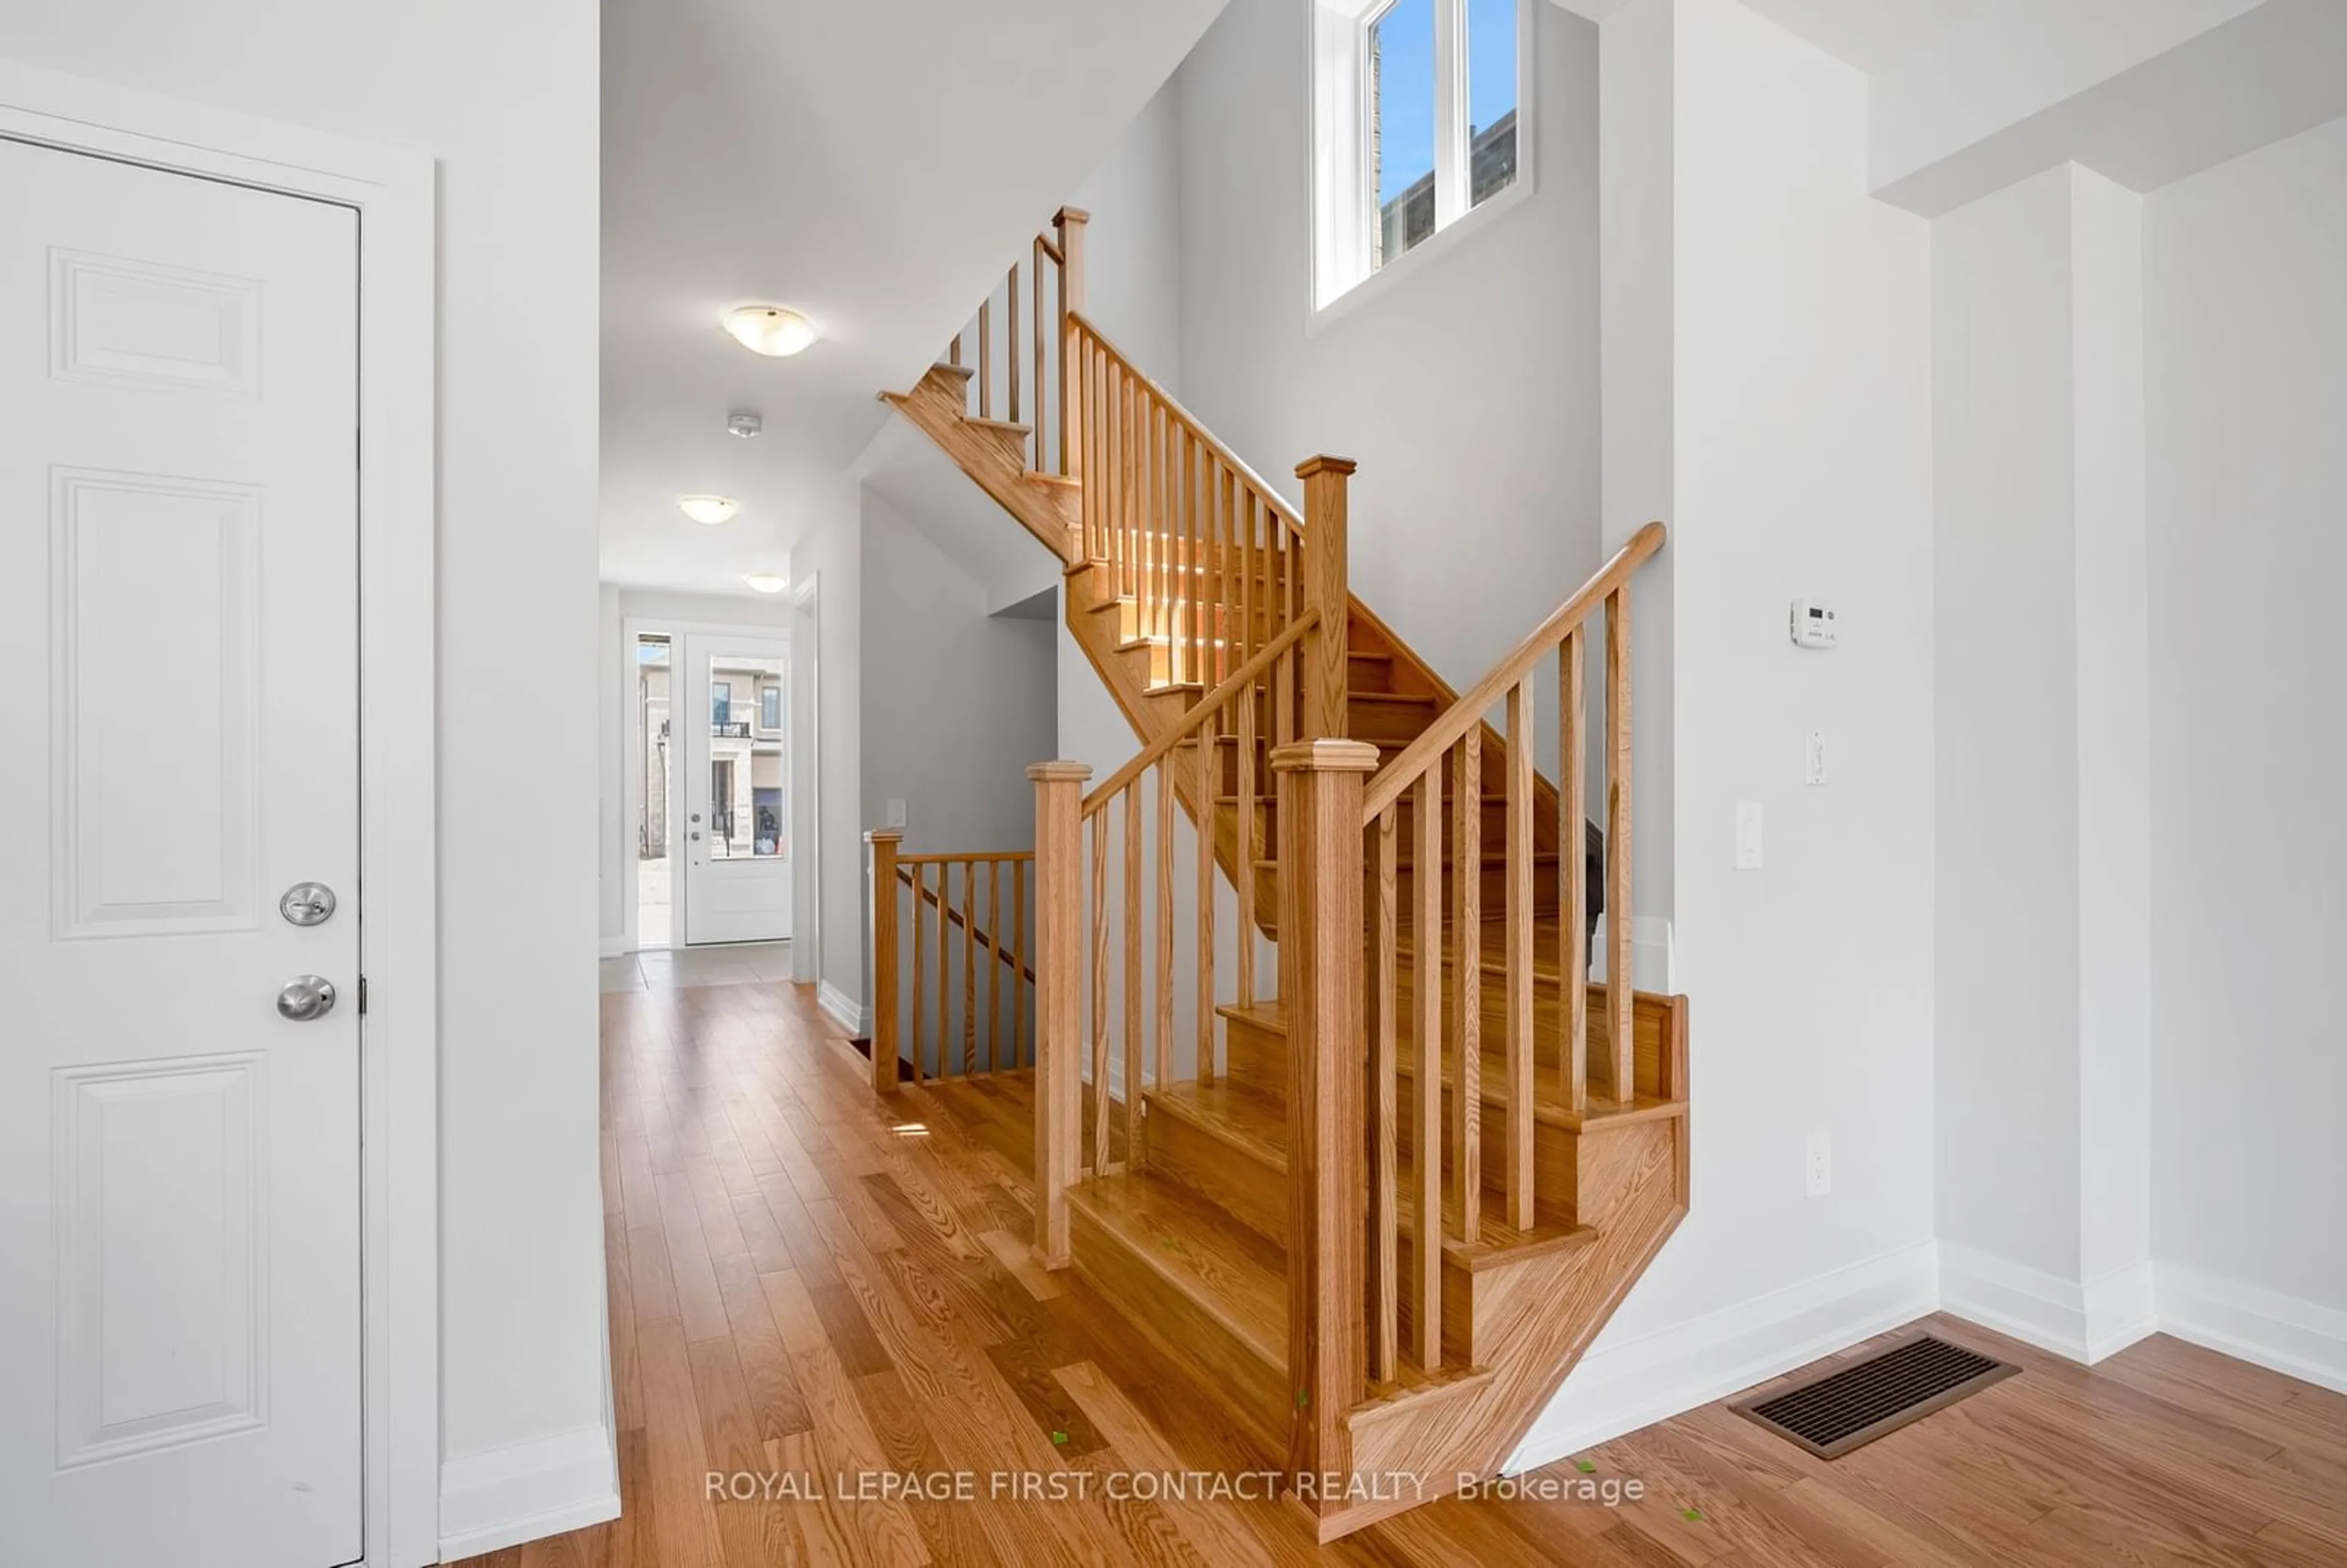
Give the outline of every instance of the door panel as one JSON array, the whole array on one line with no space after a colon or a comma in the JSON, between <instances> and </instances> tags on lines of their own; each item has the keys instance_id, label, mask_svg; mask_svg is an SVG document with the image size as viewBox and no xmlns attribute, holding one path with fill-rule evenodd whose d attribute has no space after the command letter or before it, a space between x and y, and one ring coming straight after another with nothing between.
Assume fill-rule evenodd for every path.
<instances>
[{"instance_id":1,"label":"door panel","mask_svg":"<svg viewBox=\"0 0 2347 1568\"><path fill-rule=\"evenodd\" d=\"M686 812L683 865L684 941L690 945L787 939L792 914L786 717L787 657L785 641L693 633L683 638L683 699L672 705L673 725L684 729L682 803Z\"/></svg>"},{"instance_id":2,"label":"door panel","mask_svg":"<svg viewBox=\"0 0 2347 1568\"><path fill-rule=\"evenodd\" d=\"M356 218L348 209L0 140L0 1563L323 1568L360 1555ZM299 881L325 883L340 906L323 923L297 927L279 912L280 895ZM338 1005L306 1022L280 1015L280 988L313 974L336 988Z\"/></svg>"}]
</instances>

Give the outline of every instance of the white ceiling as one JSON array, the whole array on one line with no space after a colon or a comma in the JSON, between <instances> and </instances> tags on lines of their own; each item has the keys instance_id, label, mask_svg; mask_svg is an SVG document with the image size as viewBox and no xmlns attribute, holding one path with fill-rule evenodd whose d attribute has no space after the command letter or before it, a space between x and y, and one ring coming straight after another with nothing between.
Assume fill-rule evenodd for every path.
<instances>
[{"instance_id":1,"label":"white ceiling","mask_svg":"<svg viewBox=\"0 0 2347 1568\"><path fill-rule=\"evenodd\" d=\"M604 16L601 565L605 579L635 586L743 593L740 573L779 567L808 523L851 492L850 465L884 421L879 390L908 388L982 294L1185 56L1223 0L606 0ZM744 302L779 302L807 313L824 337L802 356L767 360L743 351L718 328L723 311ZM733 523L704 528L675 510L676 496L723 493L743 503ZM761 412L766 434L744 442L723 428L731 409Z\"/></svg>"},{"instance_id":2,"label":"white ceiling","mask_svg":"<svg viewBox=\"0 0 2347 1568\"><path fill-rule=\"evenodd\" d=\"M1949 28L1968 22L1988 9L1993 0L1742 0L1745 5L1829 53L1872 75L1881 75L1901 67L1923 45Z\"/></svg>"}]
</instances>

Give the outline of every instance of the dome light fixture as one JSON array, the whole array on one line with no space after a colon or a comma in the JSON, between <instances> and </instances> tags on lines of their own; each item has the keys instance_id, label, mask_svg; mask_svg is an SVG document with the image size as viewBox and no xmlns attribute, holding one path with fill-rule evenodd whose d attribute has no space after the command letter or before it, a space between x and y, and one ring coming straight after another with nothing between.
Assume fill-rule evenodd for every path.
<instances>
[{"instance_id":1,"label":"dome light fixture","mask_svg":"<svg viewBox=\"0 0 2347 1568\"><path fill-rule=\"evenodd\" d=\"M754 590L763 594L772 594L781 592L790 585L787 577L778 573L760 571L744 574L742 580Z\"/></svg>"},{"instance_id":2,"label":"dome light fixture","mask_svg":"<svg viewBox=\"0 0 2347 1568\"><path fill-rule=\"evenodd\" d=\"M697 523L712 526L724 524L739 512L739 502L730 497L706 494L680 496L677 505L686 516Z\"/></svg>"},{"instance_id":3,"label":"dome light fixture","mask_svg":"<svg viewBox=\"0 0 2347 1568\"><path fill-rule=\"evenodd\" d=\"M744 347L762 355L782 357L800 354L815 341L818 333L810 320L796 312L774 305L752 305L735 309L726 313L723 323L727 333Z\"/></svg>"}]
</instances>

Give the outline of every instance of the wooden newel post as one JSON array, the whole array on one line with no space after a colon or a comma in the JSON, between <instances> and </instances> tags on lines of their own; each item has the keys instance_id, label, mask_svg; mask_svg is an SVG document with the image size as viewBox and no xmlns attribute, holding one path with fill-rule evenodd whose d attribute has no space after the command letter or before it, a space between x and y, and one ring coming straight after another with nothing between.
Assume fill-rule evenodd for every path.
<instances>
[{"instance_id":1,"label":"wooden newel post","mask_svg":"<svg viewBox=\"0 0 2347 1568\"><path fill-rule=\"evenodd\" d=\"M1278 748L1270 759L1277 778L1280 837L1280 932L1288 1018L1290 1378L1294 1396L1288 1455L1290 1472L1350 1471L1352 1454L1344 1416L1366 1395L1367 1332L1363 1195L1367 1189L1368 1090L1365 1024L1364 892L1362 805L1365 779L1378 765L1378 750L1367 743L1324 739Z\"/></svg>"},{"instance_id":2,"label":"wooden newel post","mask_svg":"<svg viewBox=\"0 0 2347 1568\"><path fill-rule=\"evenodd\" d=\"M1081 210L1062 206L1052 221L1061 259L1057 328L1062 367L1059 416L1059 435L1061 470L1068 477L1082 479L1082 379L1080 351L1069 323L1070 313L1084 309L1084 241L1089 214Z\"/></svg>"},{"instance_id":3,"label":"wooden newel post","mask_svg":"<svg viewBox=\"0 0 2347 1568\"><path fill-rule=\"evenodd\" d=\"M1358 466L1350 460L1324 455L1307 459L1296 471L1305 484L1303 609L1319 611L1319 625L1307 638L1304 665L1303 737L1344 738L1348 732L1348 655L1349 594L1347 560L1348 483Z\"/></svg>"},{"instance_id":4,"label":"wooden newel post","mask_svg":"<svg viewBox=\"0 0 2347 1568\"><path fill-rule=\"evenodd\" d=\"M872 1081L876 1093L891 1093L897 1088L900 1043L898 1011L897 853L904 831L891 828L867 831L864 837L870 852L873 969Z\"/></svg>"},{"instance_id":5,"label":"wooden newel post","mask_svg":"<svg viewBox=\"0 0 2347 1568\"><path fill-rule=\"evenodd\" d=\"M1082 791L1093 770L1081 763L1057 761L1035 764L1027 772L1036 789L1035 1142L1034 1244L1045 1268L1063 1268L1070 1262L1070 1225L1066 1194L1075 1178L1081 1132L1080 1070L1082 1047L1081 1003L1084 958L1083 874L1081 832Z\"/></svg>"}]
</instances>

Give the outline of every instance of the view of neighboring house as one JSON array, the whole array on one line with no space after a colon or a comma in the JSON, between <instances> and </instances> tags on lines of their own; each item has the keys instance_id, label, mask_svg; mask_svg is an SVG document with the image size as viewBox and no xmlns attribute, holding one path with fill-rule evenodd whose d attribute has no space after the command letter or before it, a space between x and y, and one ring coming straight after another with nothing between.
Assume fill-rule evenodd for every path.
<instances>
[{"instance_id":1,"label":"view of neighboring house","mask_svg":"<svg viewBox=\"0 0 2347 1568\"><path fill-rule=\"evenodd\" d=\"M2347 1563L2347 1076L2332 956L2347 938L2333 591L2347 561L2347 4L2335 0L7 0L0 50L0 1568L778 1568L784 1564L2309 1565Z\"/></svg>"}]
</instances>

